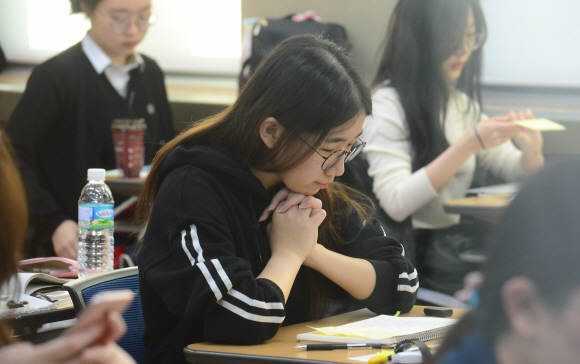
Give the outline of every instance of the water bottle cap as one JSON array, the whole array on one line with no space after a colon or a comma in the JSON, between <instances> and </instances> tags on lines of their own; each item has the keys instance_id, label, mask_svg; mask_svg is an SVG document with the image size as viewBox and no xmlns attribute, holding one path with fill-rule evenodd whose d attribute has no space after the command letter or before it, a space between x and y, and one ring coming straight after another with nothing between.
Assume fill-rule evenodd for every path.
<instances>
[{"instance_id":1,"label":"water bottle cap","mask_svg":"<svg viewBox=\"0 0 580 364\"><path fill-rule=\"evenodd\" d=\"M88 180L95 180L100 181L98 180L104 181L106 178L106 170L104 169L93 168L88 170L87 174Z\"/></svg>"}]
</instances>

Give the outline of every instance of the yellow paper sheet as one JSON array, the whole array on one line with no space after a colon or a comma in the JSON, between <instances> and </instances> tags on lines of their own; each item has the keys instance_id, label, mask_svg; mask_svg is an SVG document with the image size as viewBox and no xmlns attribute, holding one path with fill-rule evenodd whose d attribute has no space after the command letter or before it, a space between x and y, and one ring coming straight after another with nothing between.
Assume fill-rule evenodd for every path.
<instances>
[{"instance_id":1,"label":"yellow paper sheet","mask_svg":"<svg viewBox=\"0 0 580 364\"><path fill-rule=\"evenodd\" d=\"M394 332L388 331L375 327L334 327L332 326L319 328L307 326L318 332L315 333L330 336L342 336L364 338L373 338L380 339L393 337L402 334L399 332Z\"/></svg>"},{"instance_id":2,"label":"yellow paper sheet","mask_svg":"<svg viewBox=\"0 0 580 364\"><path fill-rule=\"evenodd\" d=\"M565 126L548 119L544 118L537 118L535 119L521 120L515 121L516 124L530 129L542 131L547 131L566 130Z\"/></svg>"}]
</instances>

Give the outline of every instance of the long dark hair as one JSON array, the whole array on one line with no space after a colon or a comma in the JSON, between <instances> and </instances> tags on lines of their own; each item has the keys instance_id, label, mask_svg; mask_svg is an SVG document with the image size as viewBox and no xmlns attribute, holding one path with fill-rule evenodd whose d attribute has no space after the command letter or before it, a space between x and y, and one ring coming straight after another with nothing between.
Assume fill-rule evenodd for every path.
<instances>
[{"instance_id":1,"label":"long dark hair","mask_svg":"<svg viewBox=\"0 0 580 364\"><path fill-rule=\"evenodd\" d=\"M486 25L483 13L478 0L400 0L391 17L381 61L372 87L379 87L386 79L398 92L410 131L410 139L415 155L412 164L413 170L417 170L431 162L449 146L441 123L444 119L450 95L450 85L443 75L442 64L462 46L465 30L467 26L469 8L473 13L477 31L486 34ZM458 81L456 87L481 104L480 79L482 60L482 48L473 52ZM472 108L471 102L466 112Z\"/></svg>"},{"instance_id":2,"label":"long dark hair","mask_svg":"<svg viewBox=\"0 0 580 364\"><path fill-rule=\"evenodd\" d=\"M331 42L309 35L301 35L289 38L278 45L261 63L240 94L234 105L223 112L196 124L168 143L158 152L153 161L151 170L140 192L136 217L141 226L141 237L146 228L149 216L161 182L159 171L164 160L172 150L181 145L203 145L227 149L241 158L250 168L265 172L276 173L288 170L299 164L314 152L299 139L309 140L309 144L316 149L332 129L350 124L362 112L368 115L372 112L370 91L350 62L344 51ZM341 242L337 221L345 215L335 215L334 205L339 201L349 201L343 207L357 210L363 217L369 215L365 204L352 203L351 196L355 191L334 182L328 188L317 193L316 197L322 200L327 216L320 228L319 243L331 249ZM274 117L283 127L283 133L273 149L267 148L261 139L259 131L261 123L268 117ZM312 297L311 314L319 310L318 303L326 304L324 290L325 286L318 283L321 279L310 279ZM367 201L359 195L356 201Z\"/></svg>"},{"instance_id":3,"label":"long dark hair","mask_svg":"<svg viewBox=\"0 0 580 364\"><path fill-rule=\"evenodd\" d=\"M13 161L14 153L4 131L0 130L0 286L8 281L11 276L17 272L17 264L21 257L21 249L26 233L28 225L28 211L24 189L19 171ZM1 347L14 341L9 332L0 321L0 347Z\"/></svg>"},{"instance_id":4,"label":"long dark hair","mask_svg":"<svg viewBox=\"0 0 580 364\"><path fill-rule=\"evenodd\" d=\"M530 180L521 190L509 207L490 240L487 263L484 267L485 280L479 292L481 301L480 306L469 313L459 322L448 336L438 354L439 358L460 343L462 338L476 330L482 333L494 346L498 336L511 330L508 318L503 307L501 293L502 287L509 279L519 276L526 277L534 283L543 300L556 312L566 304L569 296L580 283L580 271L577 266L580 255L580 245L577 240L580 235L580 216L577 209L580 204L580 189L578 185L580 178L580 160L548 167Z\"/></svg>"}]
</instances>

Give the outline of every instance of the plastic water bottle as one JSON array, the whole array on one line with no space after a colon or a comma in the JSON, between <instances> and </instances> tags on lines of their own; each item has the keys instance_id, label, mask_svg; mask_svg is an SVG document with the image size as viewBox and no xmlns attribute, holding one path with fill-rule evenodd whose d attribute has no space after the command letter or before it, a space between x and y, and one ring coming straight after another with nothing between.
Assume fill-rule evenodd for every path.
<instances>
[{"instance_id":1,"label":"plastic water bottle","mask_svg":"<svg viewBox=\"0 0 580 364\"><path fill-rule=\"evenodd\" d=\"M106 173L105 169L88 169L88 183L83 189L79 198L78 215L79 238L78 243L78 273L79 277L83 277L93 274L113 270L114 248L114 202L111 191L105 183Z\"/></svg>"}]
</instances>

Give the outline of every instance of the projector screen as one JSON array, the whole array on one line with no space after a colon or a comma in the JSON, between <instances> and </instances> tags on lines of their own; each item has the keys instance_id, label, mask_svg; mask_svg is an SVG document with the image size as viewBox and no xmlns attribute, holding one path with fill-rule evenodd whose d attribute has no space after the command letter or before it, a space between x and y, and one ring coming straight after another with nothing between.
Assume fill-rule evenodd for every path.
<instances>
[{"instance_id":1,"label":"projector screen","mask_svg":"<svg viewBox=\"0 0 580 364\"><path fill-rule=\"evenodd\" d=\"M484 48L484 60L483 83L491 85L501 85L555 87L580 87L580 1L576 0L481 0L488 26L489 36Z\"/></svg>"},{"instance_id":2,"label":"projector screen","mask_svg":"<svg viewBox=\"0 0 580 364\"><path fill-rule=\"evenodd\" d=\"M165 71L228 74L237 74L240 67L239 61L241 53L241 0L213 0L209 1L189 0L152 0L153 12L158 20L149 30L143 42L138 46L137 50L156 59ZM90 25L83 14L70 15L70 0L0 0L0 43L9 62L20 63L38 64L81 40Z\"/></svg>"}]
</instances>

